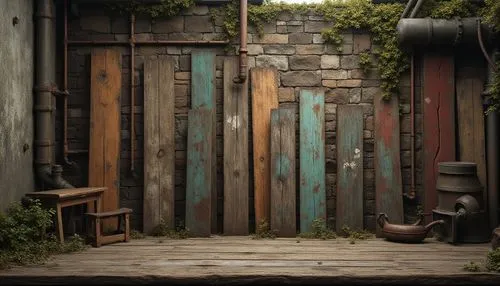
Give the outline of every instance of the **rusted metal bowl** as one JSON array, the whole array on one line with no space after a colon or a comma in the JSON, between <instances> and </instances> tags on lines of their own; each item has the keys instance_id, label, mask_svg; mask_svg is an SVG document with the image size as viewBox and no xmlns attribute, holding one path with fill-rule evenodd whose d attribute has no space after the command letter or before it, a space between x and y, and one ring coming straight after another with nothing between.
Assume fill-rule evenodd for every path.
<instances>
[{"instance_id":1,"label":"rusted metal bowl","mask_svg":"<svg viewBox=\"0 0 500 286\"><path fill-rule=\"evenodd\" d=\"M394 224L389 223L387 215L384 213L380 213L377 219L377 222L381 228L382 233L383 237L390 241L398 242L411 243L419 243L423 241L426 237L428 233L435 225L444 223L444 220L440 220L434 221L425 226L421 225L420 226L421 220L420 218L416 223L410 225Z\"/></svg>"}]
</instances>

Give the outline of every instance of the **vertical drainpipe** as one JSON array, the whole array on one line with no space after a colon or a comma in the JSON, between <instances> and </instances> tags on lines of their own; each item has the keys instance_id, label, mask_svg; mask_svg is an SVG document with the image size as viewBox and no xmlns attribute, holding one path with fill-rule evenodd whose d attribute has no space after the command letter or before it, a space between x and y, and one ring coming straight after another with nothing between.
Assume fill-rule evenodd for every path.
<instances>
[{"instance_id":1,"label":"vertical drainpipe","mask_svg":"<svg viewBox=\"0 0 500 286\"><path fill-rule=\"evenodd\" d=\"M36 60L35 87L34 89L35 93L35 141L36 153L35 162L36 174L42 188L73 188L73 186L67 182L61 177L62 169L60 165L54 165L55 158L54 154L55 132L55 101L54 94L58 92L55 83L55 10L53 0L38 0L36 3L36 12L35 16L36 22L36 45L35 56Z\"/></svg>"},{"instance_id":2,"label":"vertical drainpipe","mask_svg":"<svg viewBox=\"0 0 500 286\"><path fill-rule=\"evenodd\" d=\"M248 52L247 47L247 14L248 6L247 0L240 0L240 38L239 61L239 75L234 80L235 82L242 83L246 82L247 76L247 69L248 65L247 52Z\"/></svg>"}]
</instances>

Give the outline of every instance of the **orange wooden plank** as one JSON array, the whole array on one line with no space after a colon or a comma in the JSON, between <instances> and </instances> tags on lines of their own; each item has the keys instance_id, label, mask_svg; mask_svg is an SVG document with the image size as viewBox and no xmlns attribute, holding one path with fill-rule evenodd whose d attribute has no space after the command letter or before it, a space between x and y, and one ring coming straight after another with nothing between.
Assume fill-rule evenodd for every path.
<instances>
[{"instance_id":1,"label":"orange wooden plank","mask_svg":"<svg viewBox=\"0 0 500 286\"><path fill-rule=\"evenodd\" d=\"M254 171L254 192L255 222L256 226L264 220L269 222L270 214L270 161L271 157L270 150L270 127L271 109L278 107L278 73L276 68L270 67L259 67L251 69L252 113L253 145Z\"/></svg>"},{"instance_id":2,"label":"orange wooden plank","mask_svg":"<svg viewBox=\"0 0 500 286\"><path fill-rule=\"evenodd\" d=\"M110 211L118 208L119 202L119 180L120 138L120 107L121 85L121 55L119 51L111 49L97 49L92 51L91 62L90 127L89 154L89 181L88 183L90 187L99 187L103 186L107 188L103 196L103 209L99 211ZM116 220L115 222L106 224L108 227L113 227Z\"/></svg>"}]
</instances>

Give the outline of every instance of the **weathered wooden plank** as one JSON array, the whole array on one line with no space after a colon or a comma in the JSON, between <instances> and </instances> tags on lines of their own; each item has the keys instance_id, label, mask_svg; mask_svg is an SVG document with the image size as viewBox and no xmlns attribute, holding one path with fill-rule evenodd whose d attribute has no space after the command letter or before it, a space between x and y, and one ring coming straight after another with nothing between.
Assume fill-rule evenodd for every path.
<instances>
[{"instance_id":1,"label":"weathered wooden plank","mask_svg":"<svg viewBox=\"0 0 500 286\"><path fill-rule=\"evenodd\" d=\"M149 58L144 65L144 182L143 232L148 233L162 221L172 228L175 228L174 221L175 217L174 210L175 201L174 197L175 161L175 130L174 103L175 99L174 86L174 75L175 63L174 58L163 56Z\"/></svg>"},{"instance_id":2,"label":"weathered wooden plank","mask_svg":"<svg viewBox=\"0 0 500 286\"><path fill-rule=\"evenodd\" d=\"M424 172L423 176L424 198L424 213L430 214L437 205L437 198L436 183L438 172L437 168L439 162L448 161L455 161L456 157L455 152L455 113L454 109L455 103L454 55L427 54L423 56L423 92L422 97L423 109L423 141L424 155L423 162ZM431 216L426 216L426 222L430 221Z\"/></svg>"},{"instance_id":3,"label":"weathered wooden plank","mask_svg":"<svg viewBox=\"0 0 500 286\"><path fill-rule=\"evenodd\" d=\"M212 110L212 118L204 124L211 124L212 132L211 137L212 159L210 170L212 178L211 179L212 186L211 203L212 204L211 209L212 210L211 221L211 233L217 233L217 211L218 207L217 200L218 196L217 183L216 150L216 96L215 98L216 88L215 82L216 74L216 55L214 50L208 49L194 49L191 54L191 108L206 108Z\"/></svg>"},{"instance_id":4,"label":"weathered wooden plank","mask_svg":"<svg viewBox=\"0 0 500 286\"><path fill-rule=\"evenodd\" d=\"M300 117L299 129L300 167L300 232L308 232L312 230L312 224L314 220L321 219L326 223L326 204L325 181L325 132L324 109L324 91L316 90L304 90L300 90L300 105L299 109Z\"/></svg>"},{"instance_id":5,"label":"weathered wooden plank","mask_svg":"<svg viewBox=\"0 0 500 286\"><path fill-rule=\"evenodd\" d=\"M296 153L295 124L295 113L293 109L281 108L271 110L271 140L270 144L271 152L271 182L270 205L270 226L273 231L277 231L277 235L281 237L296 237L296 168L295 157Z\"/></svg>"},{"instance_id":6,"label":"weathered wooden plank","mask_svg":"<svg viewBox=\"0 0 500 286\"><path fill-rule=\"evenodd\" d=\"M212 125L206 123L211 121L213 115L212 110L204 108L198 108L196 109L191 109L188 113L187 157L186 194L186 226L190 233L196 236L209 236L211 232L211 226L212 206L211 202L212 190L212 177L211 170L213 157L212 156L212 140L210 140L212 133Z\"/></svg>"},{"instance_id":7,"label":"weathered wooden plank","mask_svg":"<svg viewBox=\"0 0 500 286\"><path fill-rule=\"evenodd\" d=\"M248 79L242 84L234 83L233 79L238 75L238 57L229 57L224 60L224 126L223 130L224 134L224 153L223 157L224 167L224 203L223 230L225 235L247 235L249 231L249 208L248 204L249 198L248 133Z\"/></svg>"},{"instance_id":8,"label":"weathered wooden plank","mask_svg":"<svg viewBox=\"0 0 500 286\"><path fill-rule=\"evenodd\" d=\"M110 211L118 208L119 203L120 137L120 115L121 77L121 55L118 50L110 49L96 49L92 51L91 60L91 83L90 106L90 127L89 150L89 168L88 183L90 187L99 187L103 186L107 188L103 196L102 211ZM116 218L106 219L104 224L105 228L115 227L117 222ZM93 207L89 204L89 211L93 212Z\"/></svg>"},{"instance_id":9,"label":"weathered wooden plank","mask_svg":"<svg viewBox=\"0 0 500 286\"><path fill-rule=\"evenodd\" d=\"M458 129L459 135L458 141L459 147L459 160L473 162L477 164L477 175L483 187L483 191L484 205L487 206L487 188L486 157L484 112L482 102L482 92L484 88L484 68L473 66L462 67L458 69L456 81Z\"/></svg>"},{"instance_id":10,"label":"weathered wooden plank","mask_svg":"<svg viewBox=\"0 0 500 286\"><path fill-rule=\"evenodd\" d=\"M340 233L343 227L346 226L353 230L363 230L363 107L358 105L339 105L337 108L337 169L336 222L336 230Z\"/></svg>"},{"instance_id":11,"label":"weathered wooden plank","mask_svg":"<svg viewBox=\"0 0 500 286\"><path fill-rule=\"evenodd\" d=\"M376 215L382 212L387 214L391 223L402 224L404 220L403 200L402 191L402 181L400 155L400 130L399 101L397 96L392 96L389 101L383 99L382 93L377 93L374 98L374 104L375 128L374 132L375 142L375 156L374 160L375 178L376 206ZM377 223L376 228L377 236L381 235L379 226Z\"/></svg>"},{"instance_id":12,"label":"weathered wooden plank","mask_svg":"<svg viewBox=\"0 0 500 286\"><path fill-rule=\"evenodd\" d=\"M270 216L270 142L270 125L271 109L278 107L278 73L276 68L272 67L259 67L251 69L252 107L253 154L254 176L254 193L255 223L257 227L264 220L269 222Z\"/></svg>"}]
</instances>

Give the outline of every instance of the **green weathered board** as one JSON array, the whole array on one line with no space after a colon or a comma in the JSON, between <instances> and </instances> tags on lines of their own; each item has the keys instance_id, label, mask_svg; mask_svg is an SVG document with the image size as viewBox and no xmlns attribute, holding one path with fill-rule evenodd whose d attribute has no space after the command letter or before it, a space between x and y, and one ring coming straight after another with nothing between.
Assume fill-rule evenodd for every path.
<instances>
[{"instance_id":1,"label":"green weathered board","mask_svg":"<svg viewBox=\"0 0 500 286\"><path fill-rule=\"evenodd\" d=\"M174 58L165 56L147 58L144 65L144 198L143 221L143 231L147 233L151 232L155 226L159 225L162 221L170 227L174 228L174 208L175 202L174 198L175 160L175 130L174 103L175 99L174 86L174 75L175 63Z\"/></svg>"},{"instance_id":2,"label":"green weathered board","mask_svg":"<svg viewBox=\"0 0 500 286\"><path fill-rule=\"evenodd\" d=\"M217 198L218 192L216 184L217 179L216 162L216 109L216 99L215 95L216 91L216 86L215 82L216 76L216 55L214 50L206 49L196 49L192 51L191 58L191 108L206 108L212 110L212 118L204 123L211 125L212 133L208 140L211 140L212 156L213 160L211 164L210 170L212 178L211 180L212 186L211 205L212 203L212 219L211 223L212 227L212 233L217 233Z\"/></svg>"},{"instance_id":3,"label":"green weathered board","mask_svg":"<svg viewBox=\"0 0 500 286\"><path fill-rule=\"evenodd\" d=\"M402 179L400 157L400 129L399 102L398 97L394 96L388 101L383 99L382 93L377 93L374 98L374 117L376 122L374 131L375 145L375 155L374 160L375 174L376 214L382 213L386 213L391 223L402 224L404 220ZM376 223L376 230L377 236L381 236L380 226Z\"/></svg>"},{"instance_id":4,"label":"green weathered board","mask_svg":"<svg viewBox=\"0 0 500 286\"><path fill-rule=\"evenodd\" d=\"M356 105L339 105L337 109L337 184L336 207L336 229L339 233L345 225L353 230L363 230L363 107Z\"/></svg>"},{"instance_id":5,"label":"green weathered board","mask_svg":"<svg viewBox=\"0 0 500 286\"><path fill-rule=\"evenodd\" d=\"M212 154L212 140L210 140L212 132L212 124L207 124L213 116L212 110L204 108L198 108L196 109L191 109L188 113L187 157L186 194L186 226L191 234L198 236L209 236L211 232L211 220L212 210L211 206L212 182L211 164L213 159Z\"/></svg>"},{"instance_id":6,"label":"green weathered board","mask_svg":"<svg viewBox=\"0 0 500 286\"><path fill-rule=\"evenodd\" d=\"M325 181L325 132L324 109L324 92L319 90L300 90L300 126L299 130L300 164L300 232L307 232L311 231L313 220L320 219L326 221L326 204Z\"/></svg>"},{"instance_id":7,"label":"green weathered board","mask_svg":"<svg viewBox=\"0 0 500 286\"><path fill-rule=\"evenodd\" d=\"M277 231L277 235L281 237L296 237L296 168L295 157L296 153L295 122L295 113L293 109L285 108L271 109L271 182L270 205L270 226L273 231Z\"/></svg>"},{"instance_id":8,"label":"green weathered board","mask_svg":"<svg viewBox=\"0 0 500 286\"><path fill-rule=\"evenodd\" d=\"M248 121L248 79L243 84L235 83L233 79L238 75L238 57L229 57L224 60L224 125L223 129L224 139L224 151L223 155L224 169L224 201L223 232L227 235L248 235L249 229L249 186Z\"/></svg>"}]
</instances>

